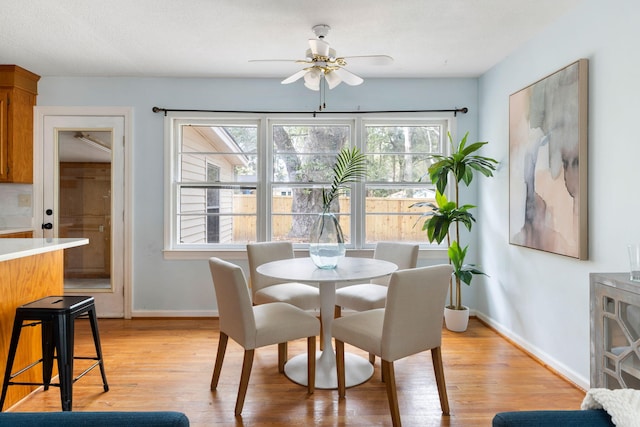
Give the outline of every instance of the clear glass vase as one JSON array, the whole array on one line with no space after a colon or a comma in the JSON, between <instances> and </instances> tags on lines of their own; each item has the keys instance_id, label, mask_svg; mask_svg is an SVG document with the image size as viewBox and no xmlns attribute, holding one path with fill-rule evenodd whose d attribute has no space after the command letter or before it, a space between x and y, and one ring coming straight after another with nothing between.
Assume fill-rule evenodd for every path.
<instances>
[{"instance_id":1,"label":"clear glass vase","mask_svg":"<svg viewBox=\"0 0 640 427\"><path fill-rule=\"evenodd\" d=\"M338 218L332 213L328 212L324 212L319 214L311 229L309 244L309 253L312 260L317 267L323 269L332 269L336 267L340 258L344 257L346 253L343 233Z\"/></svg>"}]
</instances>

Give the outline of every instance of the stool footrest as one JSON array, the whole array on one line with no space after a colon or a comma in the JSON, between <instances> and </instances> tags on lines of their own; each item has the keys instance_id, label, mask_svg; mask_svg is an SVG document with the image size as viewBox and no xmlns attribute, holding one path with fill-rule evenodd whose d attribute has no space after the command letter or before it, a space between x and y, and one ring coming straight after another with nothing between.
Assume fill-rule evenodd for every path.
<instances>
[{"instance_id":1,"label":"stool footrest","mask_svg":"<svg viewBox=\"0 0 640 427\"><path fill-rule=\"evenodd\" d=\"M89 372L96 367L100 365L100 361L97 361L85 370L75 378L73 380L74 383L85 375Z\"/></svg>"},{"instance_id":2,"label":"stool footrest","mask_svg":"<svg viewBox=\"0 0 640 427\"><path fill-rule=\"evenodd\" d=\"M92 360L96 360L96 362L86 369L72 380L74 383L77 381L89 372L100 365L100 359L93 357L74 357L74 359ZM60 383L53 383L47 384L40 382L23 382L9 381L7 385L22 385L45 386L51 386L60 387ZM14 378L29 369L42 362L42 360L35 362L18 372L12 375L10 378Z\"/></svg>"},{"instance_id":3,"label":"stool footrest","mask_svg":"<svg viewBox=\"0 0 640 427\"><path fill-rule=\"evenodd\" d=\"M11 381L7 384L10 385L20 385L39 386L44 386L46 385L52 387L60 387L60 383L54 383L46 384L38 382L15 382Z\"/></svg>"},{"instance_id":4,"label":"stool footrest","mask_svg":"<svg viewBox=\"0 0 640 427\"><path fill-rule=\"evenodd\" d=\"M11 374L10 377L12 379L16 377L33 367L43 362L43 359L39 359L39 360L32 363L26 367L20 370L15 373Z\"/></svg>"}]
</instances>

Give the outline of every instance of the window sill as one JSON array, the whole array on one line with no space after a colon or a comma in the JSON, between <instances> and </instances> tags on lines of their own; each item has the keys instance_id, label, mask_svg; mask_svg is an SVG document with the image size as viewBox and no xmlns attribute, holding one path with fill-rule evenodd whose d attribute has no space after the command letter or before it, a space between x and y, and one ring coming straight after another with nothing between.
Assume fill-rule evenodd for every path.
<instances>
[{"instance_id":1,"label":"window sill","mask_svg":"<svg viewBox=\"0 0 640 427\"><path fill-rule=\"evenodd\" d=\"M164 249L163 254L164 260L207 260L212 257L218 257L227 260L247 260L246 250L242 249L234 250L229 249L215 250L191 249ZM428 260L447 260L447 252L446 248L426 248L419 251L419 259ZM373 249L353 249L347 251L347 256L364 257L371 257L373 253ZM308 256L308 250L304 249L294 250L297 257L303 257Z\"/></svg>"}]
</instances>

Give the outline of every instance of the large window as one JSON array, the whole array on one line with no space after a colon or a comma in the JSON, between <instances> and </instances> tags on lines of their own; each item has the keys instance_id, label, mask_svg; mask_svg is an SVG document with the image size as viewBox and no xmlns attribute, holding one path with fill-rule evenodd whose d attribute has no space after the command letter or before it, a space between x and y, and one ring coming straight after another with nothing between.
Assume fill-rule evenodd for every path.
<instances>
[{"instance_id":1,"label":"large window","mask_svg":"<svg viewBox=\"0 0 640 427\"><path fill-rule=\"evenodd\" d=\"M434 188L425 175L430 164L429 155L444 154L446 137L453 118L361 117L336 116L329 118L270 117L245 115L180 117L176 112L167 115L167 191L170 196L166 205L166 250L216 250L243 249L248 242L275 240L288 240L303 248L308 242L309 231L316 214L322 210L321 189L331 184L333 163L341 147L358 147L367 156L367 179L356 184L333 205L332 209L339 217L349 248L371 248L379 241L414 241L426 245L426 234L421 229L420 215L424 210L410 207L414 202L434 200Z\"/></svg>"}]
</instances>

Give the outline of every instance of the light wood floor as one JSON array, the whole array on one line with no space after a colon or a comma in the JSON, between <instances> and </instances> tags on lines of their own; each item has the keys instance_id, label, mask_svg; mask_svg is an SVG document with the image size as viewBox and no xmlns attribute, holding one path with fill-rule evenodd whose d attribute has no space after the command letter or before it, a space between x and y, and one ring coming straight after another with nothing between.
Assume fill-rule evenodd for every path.
<instances>
[{"instance_id":1,"label":"light wood floor","mask_svg":"<svg viewBox=\"0 0 640 427\"><path fill-rule=\"evenodd\" d=\"M218 390L212 393L209 388L218 339L217 319L138 319L130 320L100 319L99 324L110 392L103 392L97 368L74 384L73 411L174 410L184 412L194 426L391 426L384 384L380 380L380 366L377 360L373 378L364 384L347 390L346 399L339 402L336 390L318 390L312 395L277 372L277 347L271 346L257 350L242 417L236 419L233 414L242 360L242 348L230 340ZM494 414L501 411L535 409L578 409L585 393L548 370L475 319L471 319L468 331L464 333L443 332L443 358L451 415L442 417L429 352L406 358L395 363L401 417L405 426L490 426ZM52 388L48 391L38 390L10 410L19 412L60 410L59 388ZM78 321L76 336L76 355L92 355L89 322ZM306 352L306 340L290 343L289 355ZM367 357L364 353L348 346L347 349ZM80 373L80 360L75 366Z\"/></svg>"}]
</instances>

